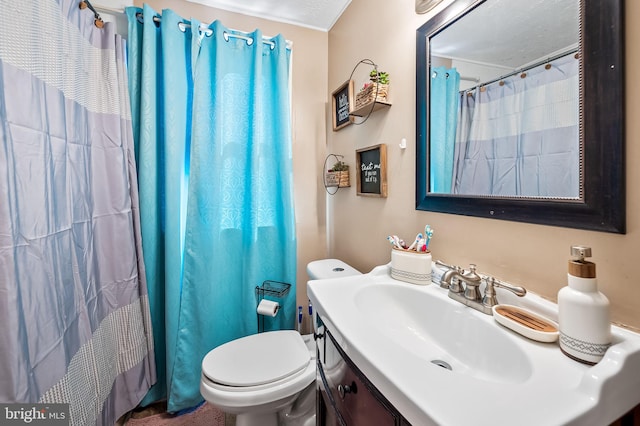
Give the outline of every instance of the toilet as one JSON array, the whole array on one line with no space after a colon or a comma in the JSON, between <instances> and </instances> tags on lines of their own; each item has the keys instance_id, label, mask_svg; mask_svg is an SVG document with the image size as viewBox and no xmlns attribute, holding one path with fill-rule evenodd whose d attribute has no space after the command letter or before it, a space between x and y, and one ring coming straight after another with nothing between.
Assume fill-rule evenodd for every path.
<instances>
[{"instance_id":1,"label":"toilet","mask_svg":"<svg viewBox=\"0 0 640 426\"><path fill-rule=\"evenodd\" d=\"M236 414L236 426L308 426L315 425L315 382L316 376L315 353L315 343L311 334L302 336L295 330L278 330L246 336L224 344L211 351L203 358L200 391L206 401L227 413ZM323 259L308 263L307 272L311 280L337 278L361 274L356 269L337 259Z\"/></svg>"}]
</instances>

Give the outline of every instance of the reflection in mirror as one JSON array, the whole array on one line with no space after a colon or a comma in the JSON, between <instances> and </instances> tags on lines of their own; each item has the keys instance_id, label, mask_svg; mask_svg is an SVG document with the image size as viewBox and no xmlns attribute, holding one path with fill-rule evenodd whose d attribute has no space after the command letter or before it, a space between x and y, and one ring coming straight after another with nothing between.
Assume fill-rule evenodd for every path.
<instances>
[{"instance_id":1,"label":"reflection in mirror","mask_svg":"<svg viewBox=\"0 0 640 426\"><path fill-rule=\"evenodd\" d=\"M416 35L416 208L422 210L620 233L625 233L625 216L623 0L456 0L418 29Z\"/></svg>"},{"instance_id":2,"label":"reflection in mirror","mask_svg":"<svg viewBox=\"0 0 640 426\"><path fill-rule=\"evenodd\" d=\"M517 197L549 197L578 199L580 195L579 84L579 0L556 1L552 0L489 0L430 38L430 192ZM486 25L499 21L502 25Z\"/></svg>"},{"instance_id":3,"label":"reflection in mirror","mask_svg":"<svg viewBox=\"0 0 640 426\"><path fill-rule=\"evenodd\" d=\"M442 0L416 0L415 3L415 12L419 14L427 13L428 12L437 6Z\"/></svg>"}]
</instances>

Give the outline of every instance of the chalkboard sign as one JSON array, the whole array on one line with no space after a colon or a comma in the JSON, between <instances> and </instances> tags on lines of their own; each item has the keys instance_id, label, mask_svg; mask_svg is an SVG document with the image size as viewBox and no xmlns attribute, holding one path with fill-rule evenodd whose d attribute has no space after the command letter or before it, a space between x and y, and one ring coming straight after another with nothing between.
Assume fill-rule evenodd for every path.
<instances>
[{"instance_id":1,"label":"chalkboard sign","mask_svg":"<svg viewBox=\"0 0 640 426\"><path fill-rule=\"evenodd\" d=\"M332 106L333 126L333 130L336 131L352 123L353 118L350 114L350 107L353 97L353 90L354 84L353 80L348 80L332 93Z\"/></svg>"},{"instance_id":2,"label":"chalkboard sign","mask_svg":"<svg viewBox=\"0 0 640 426\"><path fill-rule=\"evenodd\" d=\"M356 150L357 184L357 195L377 197L387 197L386 162L386 144L382 144L374 146Z\"/></svg>"}]
</instances>

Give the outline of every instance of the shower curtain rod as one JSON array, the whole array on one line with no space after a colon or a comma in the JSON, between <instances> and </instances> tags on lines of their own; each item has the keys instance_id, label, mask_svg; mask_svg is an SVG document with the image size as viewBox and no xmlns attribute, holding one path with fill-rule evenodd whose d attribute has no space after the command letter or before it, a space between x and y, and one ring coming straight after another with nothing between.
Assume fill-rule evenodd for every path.
<instances>
[{"instance_id":1,"label":"shower curtain rod","mask_svg":"<svg viewBox=\"0 0 640 426\"><path fill-rule=\"evenodd\" d=\"M242 39L248 42L253 42L253 38L249 36L240 34L230 33L225 31L224 34L225 39L228 39L230 37L235 38ZM209 36L214 32L204 23L200 23L200 31L204 30L207 35ZM192 27L190 23L179 22L178 25L179 29L183 32L188 28ZM273 49L275 46L275 42L271 41L268 37L262 36L262 43L270 45ZM142 12L136 13L136 17L141 24L144 18ZM157 23L161 23L161 16L154 16L153 21ZM292 42L286 39L286 48L291 49ZM230 29L231 31L238 32L244 32L234 29Z\"/></svg>"},{"instance_id":2,"label":"shower curtain rod","mask_svg":"<svg viewBox=\"0 0 640 426\"><path fill-rule=\"evenodd\" d=\"M570 54L578 52L579 48L575 47L559 54L555 55L549 57L544 60L539 61L527 66L513 71L507 74L503 75L498 78L491 80L482 83L462 91L468 93L477 89L491 84L525 71L532 69L541 65L546 64L560 58L570 55ZM576 55L576 59L580 58Z\"/></svg>"},{"instance_id":3,"label":"shower curtain rod","mask_svg":"<svg viewBox=\"0 0 640 426\"><path fill-rule=\"evenodd\" d=\"M477 83L481 80L479 78L475 77L462 76L461 75L460 80L468 81L472 81Z\"/></svg>"}]
</instances>

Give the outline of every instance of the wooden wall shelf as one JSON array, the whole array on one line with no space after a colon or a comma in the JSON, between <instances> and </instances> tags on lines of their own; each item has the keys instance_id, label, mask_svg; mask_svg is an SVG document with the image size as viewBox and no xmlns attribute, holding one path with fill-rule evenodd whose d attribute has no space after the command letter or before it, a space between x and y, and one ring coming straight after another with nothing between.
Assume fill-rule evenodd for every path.
<instances>
[{"instance_id":1,"label":"wooden wall shelf","mask_svg":"<svg viewBox=\"0 0 640 426\"><path fill-rule=\"evenodd\" d=\"M351 111L350 114L352 116L363 117L367 115L371 112L378 110L382 108L387 108L391 106L391 103L386 102L374 101L375 105L374 105L372 110L371 102Z\"/></svg>"}]
</instances>

